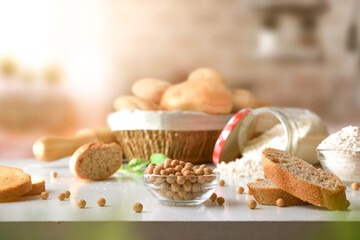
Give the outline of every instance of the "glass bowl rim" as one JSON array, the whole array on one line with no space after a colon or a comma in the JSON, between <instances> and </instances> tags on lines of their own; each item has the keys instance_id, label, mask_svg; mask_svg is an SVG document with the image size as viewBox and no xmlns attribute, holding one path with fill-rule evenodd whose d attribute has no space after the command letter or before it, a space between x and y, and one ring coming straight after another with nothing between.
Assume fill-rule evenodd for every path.
<instances>
[{"instance_id":1,"label":"glass bowl rim","mask_svg":"<svg viewBox=\"0 0 360 240\"><path fill-rule=\"evenodd\" d=\"M213 174L206 175L202 175L188 176L182 176L180 177L192 178L196 177L196 178L201 176L208 177L212 177L214 176L219 177L220 175L220 173L216 171L215 170ZM164 175L160 175L150 174L143 172L143 177L151 176L158 177L165 177L163 178L172 177L179 177L175 175L174 176Z\"/></svg>"},{"instance_id":2,"label":"glass bowl rim","mask_svg":"<svg viewBox=\"0 0 360 240\"><path fill-rule=\"evenodd\" d=\"M360 150L339 150L323 149L316 149L317 152L332 152L347 153L359 153L360 155Z\"/></svg>"}]
</instances>

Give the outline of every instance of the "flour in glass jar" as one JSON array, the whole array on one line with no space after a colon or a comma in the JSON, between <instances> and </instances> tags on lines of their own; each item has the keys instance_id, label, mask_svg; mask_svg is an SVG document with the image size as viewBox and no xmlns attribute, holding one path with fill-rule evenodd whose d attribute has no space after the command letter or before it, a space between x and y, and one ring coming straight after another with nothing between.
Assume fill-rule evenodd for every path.
<instances>
[{"instance_id":1,"label":"flour in glass jar","mask_svg":"<svg viewBox=\"0 0 360 240\"><path fill-rule=\"evenodd\" d=\"M238 177L263 177L263 170L261 156L261 152L264 148L271 147L284 150L286 149L286 138L284 134L282 124L277 124L269 130L265 132L260 136L250 140L247 145L244 149L242 157L228 163L222 162L217 165L217 169L222 175Z\"/></svg>"},{"instance_id":2,"label":"flour in glass jar","mask_svg":"<svg viewBox=\"0 0 360 240\"><path fill-rule=\"evenodd\" d=\"M284 132L282 124L278 123L268 130L259 136L249 140L242 153L242 157L226 163L221 161L217 166L217 170L222 175L233 177L264 177L261 155L262 150L266 148L274 148L282 150L286 150L287 146L287 137ZM302 119L296 122L298 129L298 138L294 145L298 145L301 143L302 148L299 148L295 155L305 159L309 159L316 158L316 147L320 141L328 136L327 131L323 132L321 121L316 119Z\"/></svg>"}]
</instances>

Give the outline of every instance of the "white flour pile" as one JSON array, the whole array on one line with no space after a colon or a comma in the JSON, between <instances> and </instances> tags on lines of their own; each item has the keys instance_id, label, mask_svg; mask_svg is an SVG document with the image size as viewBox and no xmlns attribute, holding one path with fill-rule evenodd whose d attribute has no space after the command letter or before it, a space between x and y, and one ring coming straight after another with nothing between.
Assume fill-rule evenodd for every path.
<instances>
[{"instance_id":1,"label":"white flour pile","mask_svg":"<svg viewBox=\"0 0 360 240\"><path fill-rule=\"evenodd\" d=\"M325 170L331 171L340 178L343 182L347 183L358 182L360 181L360 131L359 127L352 126L348 126L335 133L331 135L320 143L317 150L326 150L324 151L320 151L320 158L324 159L322 160L321 164Z\"/></svg>"},{"instance_id":2,"label":"white flour pile","mask_svg":"<svg viewBox=\"0 0 360 240\"><path fill-rule=\"evenodd\" d=\"M261 158L261 152L264 148L271 147L283 150L287 149L286 148L286 139L284 133L283 128L281 124L277 124L269 130L264 133L258 137L253 139L249 141L247 146L243 149L243 157L234 161L228 163L222 162L217 165L217 170L223 175L241 177L263 177L263 170Z\"/></svg>"},{"instance_id":3,"label":"white flour pile","mask_svg":"<svg viewBox=\"0 0 360 240\"><path fill-rule=\"evenodd\" d=\"M348 126L333 134L329 136L329 137L322 141L318 147L318 149L331 150L341 150L356 151L360 151L360 131L359 127L352 126Z\"/></svg>"}]
</instances>

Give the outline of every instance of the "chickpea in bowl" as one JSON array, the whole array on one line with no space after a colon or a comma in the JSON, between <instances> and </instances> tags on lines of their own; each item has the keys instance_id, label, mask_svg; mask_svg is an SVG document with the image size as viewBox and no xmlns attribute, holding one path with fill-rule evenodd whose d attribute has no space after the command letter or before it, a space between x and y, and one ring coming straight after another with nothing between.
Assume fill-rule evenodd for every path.
<instances>
[{"instance_id":1,"label":"chickpea in bowl","mask_svg":"<svg viewBox=\"0 0 360 240\"><path fill-rule=\"evenodd\" d=\"M143 180L144 184L147 188L158 201L163 204L177 206L191 206L200 204L207 200L214 192L219 182L219 173L215 173L208 167L204 164L200 166L193 166L193 164L177 160L168 159L162 164L150 164L146 169L143 175Z\"/></svg>"}]
</instances>

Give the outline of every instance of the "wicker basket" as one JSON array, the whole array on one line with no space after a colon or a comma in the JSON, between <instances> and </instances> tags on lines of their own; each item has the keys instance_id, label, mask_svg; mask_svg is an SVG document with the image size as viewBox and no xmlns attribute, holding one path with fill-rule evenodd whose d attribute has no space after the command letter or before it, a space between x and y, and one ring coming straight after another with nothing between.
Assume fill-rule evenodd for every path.
<instances>
[{"instance_id":1,"label":"wicker basket","mask_svg":"<svg viewBox=\"0 0 360 240\"><path fill-rule=\"evenodd\" d=\"M195 163L203 163L212 161L212 155L215 144L221 131L222 130L204 131L176 131L154 130L124 130L122 131L116 131L115 136L119 144L120 144L127 159L140 158L149 159L151 154L156 153L162 153L173 159L177 159Z\"/></svg>"},{"instance_id":2,"label":"wicker basket","mask_svg":"<svg viewBox=\"0 0 360 240\"><path fill-rule=\"evenodd\" d=\"M114 132L117 141L122 147L125 157L130 160L134 158L140 158L149 159L152 153L162 153L173 159L177 159L195 163L203 163L212 161L212 156L215 144L223 128L232 115L214 115L192 112L174 111L170 112L160 111L144 111L136 110L134 111L122 111L110 114L108 118L109 125Z\"/></svg>"}]
</instances>

